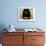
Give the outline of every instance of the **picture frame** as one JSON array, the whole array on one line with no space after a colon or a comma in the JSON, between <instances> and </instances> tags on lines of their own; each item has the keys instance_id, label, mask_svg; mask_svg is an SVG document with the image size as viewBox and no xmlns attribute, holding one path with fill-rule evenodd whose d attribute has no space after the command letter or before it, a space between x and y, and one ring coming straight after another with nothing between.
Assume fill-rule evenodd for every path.
<instances>
[{"instance_id":1,"label":"picture frame","mask_svg":"<svg viewBox=\"0 0 46 46\"><path fill-rule=\"evenodd\" d=\"M35 21L35 8L29 7L19 7L18 10L18 21Z\"/></svg>"}]
</instances>

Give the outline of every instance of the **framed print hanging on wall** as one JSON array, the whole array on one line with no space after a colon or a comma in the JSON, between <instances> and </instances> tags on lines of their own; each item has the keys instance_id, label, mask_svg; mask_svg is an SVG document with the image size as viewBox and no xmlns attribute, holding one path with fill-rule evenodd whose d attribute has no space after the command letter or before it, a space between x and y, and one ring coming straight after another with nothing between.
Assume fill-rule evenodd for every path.
<instances>
[{"instance_id":1,"label":"framed print hanging on wall","mask_svg":"<svg viewBox=\"0 0 46 46\"><path fill-rule=\"evenodd\" d=\"M18 10L18 21L35 21L35 8L27 7L19 7Z\"/></svg>"}]
</instances>

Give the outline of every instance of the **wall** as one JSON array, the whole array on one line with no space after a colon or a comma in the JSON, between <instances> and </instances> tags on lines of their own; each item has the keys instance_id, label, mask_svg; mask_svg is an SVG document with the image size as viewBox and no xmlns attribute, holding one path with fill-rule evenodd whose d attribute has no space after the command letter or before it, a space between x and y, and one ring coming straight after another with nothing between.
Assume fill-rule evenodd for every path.
<instances>
[{"instance_id":1,"label":"wall","mask_svg":"<svg viewBox=\"0 0 46 46\"><path fill-rule=\"evenodd\" d=\"M17 28L28 28L31 27L29 28L34 27L39 27L40 26L46 28L46 20L45 22L46 18L46 7L45 3L46 5L46 0L0 0L1 4L0 2L1 6L1 10L0 21L0 26L1 24L6 26L10 24L12 24ZM17 8L20 7L34 7L35 9L36 15L35 13L36 17L36 20L33 22L18 22L17 17Z\"/></svg>"}]
</instances>

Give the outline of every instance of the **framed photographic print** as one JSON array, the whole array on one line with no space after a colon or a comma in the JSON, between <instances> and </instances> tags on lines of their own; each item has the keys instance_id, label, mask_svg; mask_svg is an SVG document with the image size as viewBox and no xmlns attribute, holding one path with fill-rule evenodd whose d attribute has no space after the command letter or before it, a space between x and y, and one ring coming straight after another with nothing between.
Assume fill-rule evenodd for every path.
<instances>
[{"instance_id":1,"label":"framed photographic print","mask_svg":"<svg viewBox=\"0 0 46 46\"><path fill-rule=\"evenodd\" d=\"M35 8L27 7L19 7L18 10L18 21L35 21Z\"/></svg>"}]
</instances>

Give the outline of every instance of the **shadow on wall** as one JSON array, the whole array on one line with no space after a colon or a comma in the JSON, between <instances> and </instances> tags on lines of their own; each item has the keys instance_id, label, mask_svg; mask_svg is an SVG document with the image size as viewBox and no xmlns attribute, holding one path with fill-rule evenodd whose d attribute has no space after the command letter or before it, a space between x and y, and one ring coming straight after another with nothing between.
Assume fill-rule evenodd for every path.
<instances>
[{"instance_id":1,"label":"shadow on wall","mask_svg":"<svg viewBox=\"0 0 46 46\"><path fill-rule=\"evenodd\" d=\"M2 43L2 38L3 34L1 34L7 30L2 30L6 27L5 26L4 24L0 24L0 43Z\"/></svg>"}]
</instances>

